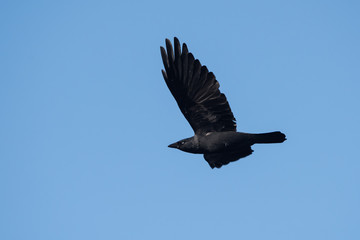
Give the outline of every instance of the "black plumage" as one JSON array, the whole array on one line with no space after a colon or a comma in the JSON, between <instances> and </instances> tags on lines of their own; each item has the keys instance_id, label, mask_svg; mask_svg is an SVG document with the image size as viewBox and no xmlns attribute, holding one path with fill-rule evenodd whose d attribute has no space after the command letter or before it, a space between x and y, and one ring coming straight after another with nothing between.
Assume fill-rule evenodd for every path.
<instances>
[{"instance_id":1,"label":"black plumage","mask_svg":"<svg viewBox=\"0 0 360 240\"><path fill-rule=\"evenodd\" d=\"M207 66L202 66L199 60L194 58L184 42L181 49L179 40L174 37L174 49L169 39L166 39L166 50L160 46L163 63L165 68L162 72L163 76L168 87L175 99L181 111L191 126L195 134L194 137L188 138L169 145L169 147L177 148L183 151L194 153L203 153L205 159L213 169L215 167L219 168L223 165L249 155L252 153L251 145L258 143L279 143L286 140L285 135L279 132L275 132L262 134L253 134L236 132L236 121L228 102L224 94L220 92L219 87L220 86L213 73L208 71Z\"/></svg>"}]
</instances>

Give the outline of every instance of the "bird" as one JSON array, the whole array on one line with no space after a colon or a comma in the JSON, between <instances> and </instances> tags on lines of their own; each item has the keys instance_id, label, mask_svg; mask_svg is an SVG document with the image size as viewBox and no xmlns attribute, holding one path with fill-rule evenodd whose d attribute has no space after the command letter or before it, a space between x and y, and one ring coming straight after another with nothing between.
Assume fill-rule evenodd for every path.
<instances>
[{"instance_id":1,"label":"bird","mask_svg":"<svg viewBox=\"0 0 360 240\"><path fill-rule=\"evenodd\" d=\"M169 89L182 113L190 125L194 132L194 136L186 138L171 144L167 147L178 149L185 152L197 154L203 154L204 158L212 169L219 168L230 163L251 155L253 151L250 147L255 144L268 143L283 143L286 139L286 135L279 131L264 133L253 133L237 132L236 120L232 112L226 97L219 89L220 86L213 73L208 70L206 66L201 64L199 60L194 58L193 54L189 51L187 46L184 42L181 47L178 38L174 36L174 49L169 39L165 39L166 51L163 46L159 46L163 63L165 69L162 69L162 75Z\"/></svg>"}]
</instances>

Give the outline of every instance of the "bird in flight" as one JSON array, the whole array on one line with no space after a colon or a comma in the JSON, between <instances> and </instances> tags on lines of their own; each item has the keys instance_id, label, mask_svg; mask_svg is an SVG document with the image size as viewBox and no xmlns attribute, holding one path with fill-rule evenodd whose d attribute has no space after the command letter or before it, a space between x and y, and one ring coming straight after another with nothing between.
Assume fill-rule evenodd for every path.
<instances>
[{"instance_id":1,"label":"bird in flight","mask_svg":"<svg viewBox=\"0 0 360 240\"><path fill-rule=\"evenodd\" d=\"M166 39L166 48L160 47L163 62L165 70L162 70L162 74L169 89L176 101L181 111L194 131L194 136L189 138L184 139L169 145L170 148L176 148L185 152L192 153L203 154L205 159L212 168L219 168L229 163L252 154L251 145L259 143L281 143L286 140L286 136L279 131L256 134L240 132L236 132L236 121L225 96L219 89L219 84L213 73L208 71L207 67L201 64L199 60L194 58L193 54L189 52L186 43L183 44L181 49L179 40L175 37L174 40L174 49L169 39Z\"/></svg>"}]
</instances>

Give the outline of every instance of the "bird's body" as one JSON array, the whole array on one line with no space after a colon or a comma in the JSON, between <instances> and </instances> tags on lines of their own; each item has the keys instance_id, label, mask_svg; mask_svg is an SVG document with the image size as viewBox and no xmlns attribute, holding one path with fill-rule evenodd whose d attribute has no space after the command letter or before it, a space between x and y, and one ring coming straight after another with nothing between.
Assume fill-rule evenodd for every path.
<instances>
[{"instance_id":1,"label":"bird's body","mask_svg":"<svg viewBox=\"0 0 360 240\"><path fill-rule=\"evenodd\" d=\"M189 53L186 44L184 44L181 52L179 40L174 37L175 49L174 53L170 40L166 39L166 43L167 53L161 46L161 53L165 69L162 73L169 89L177 102L180 109L190 124L196 134L192 137L184 139L169 145L169 147L176 148L186 152L204 154L204 158L212 168L216 167L218 168L229 163L250 155L253 151L250 147L256 143L280 143L286 140L285 135L279 131L275 132L256 134L236 132L236 126L235 119L225 96L219 90L219 84L216 80L214 74L211 72Z\"/></svg>"},{"instance_id":2,"label":"bird's body","mask_svg":"<svg viewBox=\"0 0 360 240\"><path fill-rule=\"evenodd\" d=\"M237 132L227 131L229 132L210 132L206 134L202 135L196 135L193 137L187 138L182 145L180 140L180 146L174 145L169 147L179 148L180 150L191 153L198 153L202 154L209 153L219 153L235 149L244 146L253 144L250 134Z\"/></svg>"}]
</instances>

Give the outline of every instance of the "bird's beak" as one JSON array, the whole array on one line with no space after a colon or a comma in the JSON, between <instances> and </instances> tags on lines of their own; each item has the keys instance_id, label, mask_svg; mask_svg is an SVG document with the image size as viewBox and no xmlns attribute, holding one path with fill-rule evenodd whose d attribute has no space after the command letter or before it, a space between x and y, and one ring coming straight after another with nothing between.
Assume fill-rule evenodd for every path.
<instances>
[{"instance_id":1,"label":"bird's beak","mask_svg":"<svg viewBox=\"0 0 360 240\"><path fill-rule=\"evenodd\" d=\"M167 146L170 148L177 148L178 144L177 146L177 143L174 143Z\"/></svg>"}]
</instances>

